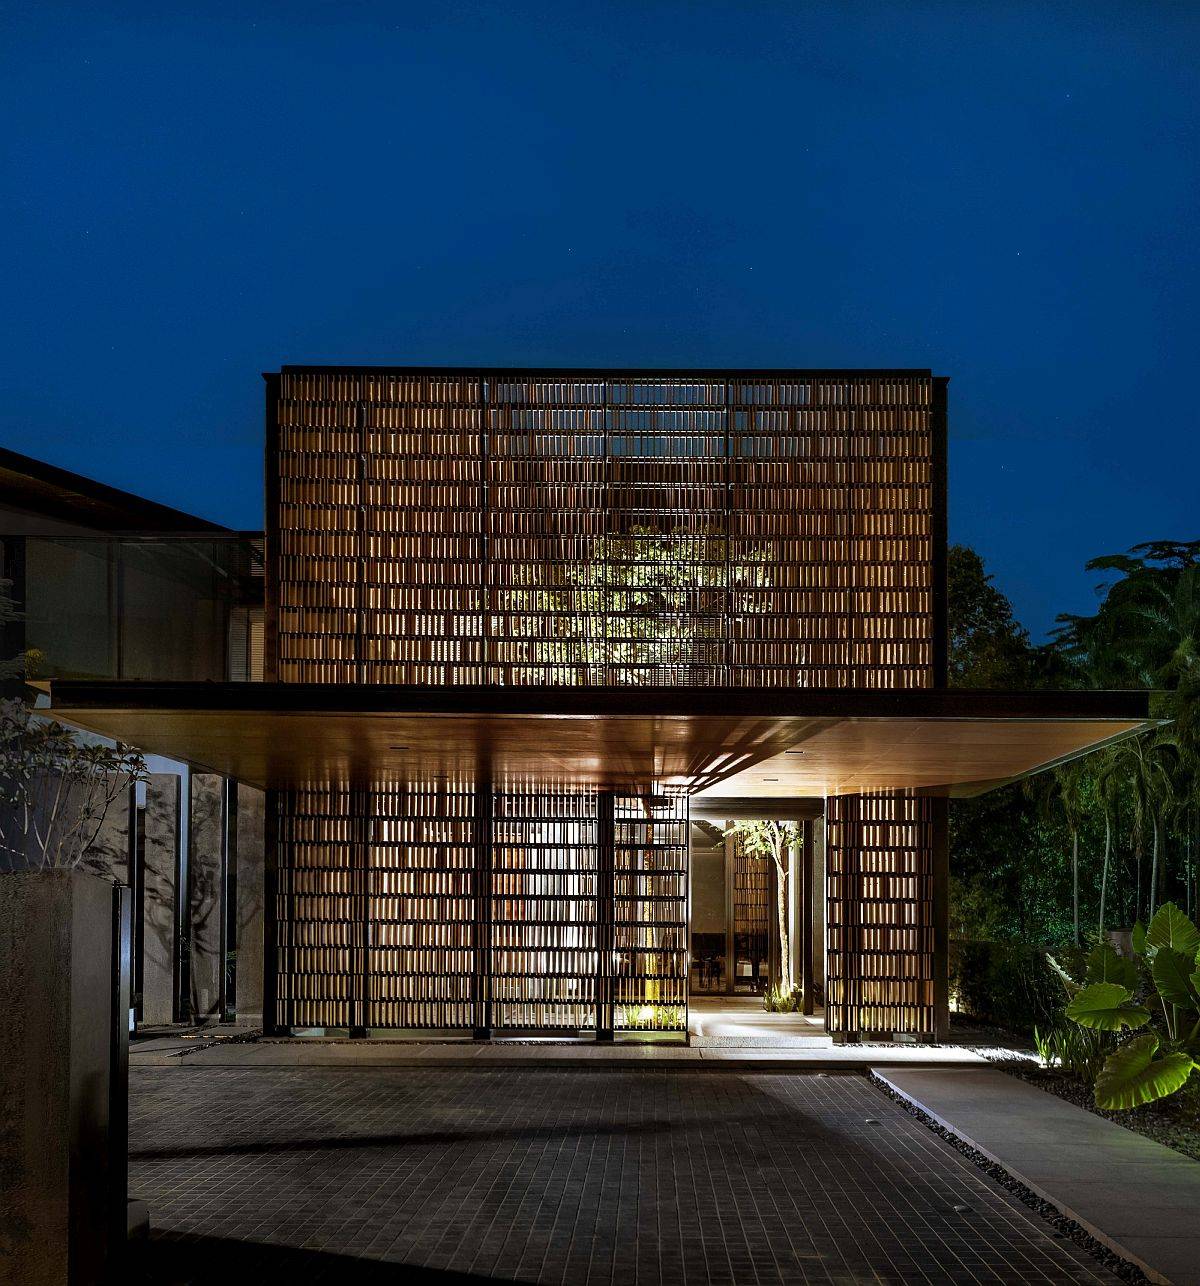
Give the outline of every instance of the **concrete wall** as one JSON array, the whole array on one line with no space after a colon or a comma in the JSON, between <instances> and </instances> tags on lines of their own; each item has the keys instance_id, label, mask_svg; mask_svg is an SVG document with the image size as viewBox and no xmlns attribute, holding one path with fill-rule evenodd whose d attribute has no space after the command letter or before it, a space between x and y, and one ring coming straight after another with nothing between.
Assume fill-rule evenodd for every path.
<instances>
[{"instance_id":1,"label":"concrete wall","mask_svg":"<svg viewBox=\"0 0 1200 1286\"><path fill-rule=\"evenodd\" d=\"M236 884L237 907L236 976L236 1011L239 1022L260 1024L263 1012L264 917L265 794L247 785L239 785L238 800Z\"/></svg>"},{"instance_id":2,"label":"concrete wall","mask_svg":"<svg viewBox=\"0 0 1200 1286\"><path fill-rule=\"evenodd\" d=\"M151 774L146 785L143 932L143 958L142 1025L157 1025L172 1022L174 1017L174 955L176 935L176 868L179 827L180 778L173 774Z\"/></svg>"},{"instance_id":3,"label":"concrete wall","mask_svg":"<svg viewBox=\"0 0 1200 1286\"><path fill-rule=\"evenodd\" d=\"M199 1020L220 1018L221 948L221 878L222 874L223 778L217 775L193 773L191 777L191 810L189 844L190 978L191 1014Z\"/></svg>"},{"instance_id":4,"label":"concrete wall","mask_svg":"<svg viewBox=\"0 0 1200 1286\"><path fill-rule=\"evenodd\" d=\"M691 882L691 933L724 934L726 930L726 901L725 846L723 834L710 824L692 823L690 860Z\"/></svg>"},{"instance_id":5,"label":"concrete wall","mask_svg":"<svg viewBox=\"0 0 1200 1286\"><path fill-rule=\"evenodd\" d=\"M130 805L135 788L131 785L123 788L114 799L86 853L85 864L87 870L115 882L129 883Z\"/></svg>"},{"instance_id":6,"label":"concrete wall","mask_svg":"<svg viewBox=\"0 0 1200 1286\"><path fill-rule=\"evenodd\" d=\"M28 1286L55 1286L100 1281L113 1214L108 1196L121 1190L110 1174L108 1133L112 1026L112 885L96 876L58 871L0 875L0 1091L0 1264L4 1280Z\"/></svg>"}]
</instances>

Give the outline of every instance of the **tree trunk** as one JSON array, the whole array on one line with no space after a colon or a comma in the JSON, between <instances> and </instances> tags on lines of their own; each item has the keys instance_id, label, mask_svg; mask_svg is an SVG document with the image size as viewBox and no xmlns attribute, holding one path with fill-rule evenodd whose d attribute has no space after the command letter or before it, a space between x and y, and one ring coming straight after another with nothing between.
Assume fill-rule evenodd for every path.
<instances>
[{"instance_id":1,"label":"tree trunk","mask_svg":"<svg viewBox=\"0 0 1200 1286\"><path fill-rule=\"evenodd\" d=\"M787 918L788 888L788 867L785 849L783 854L776 859L777 871L777 911L780 955L779 982L781 993L785 996L790 995L793 988L791 969L790 946Z\"/></svg>"},{"instance_id":2,"label":"tree trunk","mask_svg":"<svg viewBox=\"0 0 1200 1286\"><path fill-rule=\"evenodd\" d=\"M1078 852L1078 831L1072 826L1072 863L1073 885L1073 939L1076 946L1080 943L1079 903L1079 875Z\"/></svg>"},{"instance_id":3,"label":"tree trunk","mask_svg":"<svg viewBox=\"0 0 1200 1286\"><path fill-rule=\"evenodd\" d=\"M1136 879L1135 910L1135 921L1140 921L1142 917L1142 877L1143 855L1143 839L1140 820L1134 832L1134 859Z\"/></svg>"},{"instance_id":4,"label":"tree trunk","mask_svg":"<svg viewBox=\"0 0 1200 1286\"><path fill-rule=\"evenodd\" d=\"M1152 918L1155 912L1157 903L1157 888L1159 865L1159 820L1157 814L1152 820L1152 861L1148 895L1149 902L1148 909L1148 920Z\"/></svg>"},{"instance_id":5,"label":"tree trunk","mask_svg":"<svg viewBox=\"0 0 1200 1286\"><path fill-rule=\"evenodd\" d=\"M1103 938L1105 923L1106 893L1110 859L1112 830L1111 817L1106 810L1105 817L1105 844L1102 871L1102 877L1100 895L1099 922L1099 936Z\"/></svg>"}]
</instances>

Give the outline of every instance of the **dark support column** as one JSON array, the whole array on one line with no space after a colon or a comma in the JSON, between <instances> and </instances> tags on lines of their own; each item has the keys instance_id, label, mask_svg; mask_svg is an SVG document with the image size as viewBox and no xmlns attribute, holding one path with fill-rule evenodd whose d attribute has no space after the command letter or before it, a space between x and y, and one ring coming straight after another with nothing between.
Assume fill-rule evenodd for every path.
<instances>
[{"instance_id":1,"label":"dark support column","mask_svg":"<svg viewBox=\"0 0 1200 1286\"><path fill-rule=\"evenodd\" d=\"M472 989L474 1038L482 1040L490 1039L492 1032L491 976L492 860L494 801L492 783L481 782L476 785L472 835L474 855L473 882L474 921L473 930L473 968Z\"/></svg>"},{"instance_id":2,"label":"dark support column","mask_svg":"<svg viewBox=\"0 0 1200 1286\"><path fill-rule=\"evenodd\" d=\"M826 822L836 836L836 845L827 834L826 879L830 916L827 932L830 936L829 973L826 980L825 1027L835 1044L858 1043L860 1036L862 925L861 875L859 859L861 855L861 823L858 800L854 797L833 797L826 800ZM832 912L836 906L836 923Z\"/></svg>"},{"instance_id":3,"label":"dark support column","mask_svg":"<svg viewBox=\"0 0 1200 1286\"><path fill-rule=\"evenodd\" d=\"M26 650L26 539L19 536L0 537L0 579L11 582L6 592L17 606L16 618L6 622L0 630L0 660L23 656ZM24 697L23 677L19 674L0 685L0 696Z\"/></svg>"},{"instance_id":4,"label":"dark support column","mask_svg":"<svg viewBox=\"0 0 1200 1286\"><path fill-rule=\"evenodd\" d=\"M358 997L351 1007L352 1018L349 1034L351 1038L366 1038L369 1028L370 988L370 909L369 832L372 822L369 814L370 796L366 790L351 790L351 831L355 853L354 868L357 878L359 901L358 927L359 941L356 975L358 982Z\"/></svg>"},{"instance_id":5,"label":"dark support column","mask_svg":"<svg viewBox=\"0 0 1200 1286\"><path fill-rule=\"evenodd\" d=\"M614 1019L613 959L615 940L615 819L614 796L611 791L604 791L597 796L597 893L598 899L597 932L596 1024L598 1041L611 1042L614 1038Z\"/></svg>"},{"instance_id":6,"label":"dark support column","mask_svg":"<svg viewBox=\"0 0 1200 1286\"><path fill-rule=\"evenodd\" d=\"M268 1035L287 1034L279 1001L277 986L280 954L278 902L279 895L278 874L278 828L279 800L277 791L267 790L265 799L264 820L263 953L263 1032Z\"/></svg>"},{"instance_id":7,"label":"dark support column","mask_svg":"<svg viewBox=\"0 0 1200 1286\"><path fill-rule=\"evenodd\" d=\"M948 820L949 800L944 798L931 800L932 812L932 913L934 938L933 951L933 985L934 1037L940 1044L948 1041L950 1035L949 1012L949 952L948 895L949 887Z\"/></svg>"},{"instance_id":8,"label":"dark support column","mask_svg":"<svg viewBox=\"0 0 1200 1286\"><path fill-rule=\"evenodd\" d=\"M932 686L939 689L947 687L949 666L948 573L948 485L947 380L934 379L931 413L932 455L931 605L933 638L932 661Z\"/></svg>"},{"instance_id":9,"label":"dark support column","mask_svg":"<svg viewBox=\"0 0 1200 1286\"><path fill-rule=\"evenodd\" d=\"M142 997L144 970L145 851L144 803L146 783L137 783L128 791L128 873L127 882L130 890L131 944L131 1006L135 1012L135 1021L141 1023L143 1004Z\"/></svg>"},{"instance_id":10,"label":"dark support column","mask_svg":"<svg viewBox=\"0 0 1200 1286\"><path fill-rule=\"evenodd\" d=\"M802 826L802 836L799 848L799 865L800 893L799 917L801 975L800 980L803 996L802 1013L811 1016L814 1012L813 975L814 937L813 933L814 905L813 853L814 845L814 825L812 821L803 821Z\"/></svg>"},{"instance_id":11,"label":"dark support column","mask_svg":"<svg viewBox=\"0 0 1200 1286\"><path fill-rule=\"evenodd\" d=\"M735 884L735 846L730 836L727 821L723 826L723 840L725 891L725 923L726 927L725 940L725 993L730 996L735 994L736 986L735 963L736 941L735 906L734 894Z\"/></svg>"},{"instance_id":12,"label":"dark support column","mask_svg":"<svg viewBox=\"0 0 1200 1286\"><path fill-rule=\"evenodd\" d=\"M191 1021L191 904L190 887L191 801L191 770L184 767L176 781L176 816L178 820L175 833L175 923L173 965L174 994L173 999L173 1021L179 1023Z\"/></svg>"},{"instance_id":13,"label":"dark support column","mask_svg":"<svg viewBox=\"0 0 1200 1286\"><path fill-rule=\"evenodd\" d=\"M281 377L277 374L265 373L265 423L264 446L265 510L264 549L264 682L278 681L278 562L280 483L279 436L278 409Z\"/></svg>"},{"instance_id":14,"label":"dark support column","mask_svg":"<svg viewBox=\"0 0 1200 1286\"><path fill-rule=\"evenodd\" d=\"M238 782L232 778L225 778L222 783L220 879L218 993L220 1022L232 1022L236 1016L237 888Z\"/></svg>"},{"instance_id":15,"label":"dark support column","mask_svg":"<svg viewBox=\"0 0 1200 1286\"><path fill-rule=\"evenodd\" d=\"M767 874L768 898L767 921L767 988L779 986L782 971L781 944L779 940L777 903L779 890L779 875L774 859L767 858L764 863Z\"/></svg>"},{"instance_id":16,"label":"dark support column","mask_svg":"<svg viewBox=\"0 0 1200 1286\"><path fill-rule=\"evenodd\" d=\"M128 1185L128 1061L132 960L132 921L130 888L116 884L112 890L112 958L111 967L112 1009L111 1013L108 1124L109 1171L107 1197L110 1215L110 1245L114 1247L118 1264L126 1236Z\"/></svg>"}]
</instances>

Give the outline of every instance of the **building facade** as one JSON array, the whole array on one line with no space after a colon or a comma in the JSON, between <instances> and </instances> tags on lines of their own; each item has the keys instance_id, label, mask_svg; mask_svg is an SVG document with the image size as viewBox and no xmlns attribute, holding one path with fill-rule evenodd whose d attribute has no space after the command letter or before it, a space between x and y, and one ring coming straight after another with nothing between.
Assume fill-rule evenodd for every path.
<instances>
[{"instance_id":1,"label":"building facade","mask_svg":"<svg viewBox=\"0 0 1200 1286\"><path fill-rule=\"evenodd\" d=\"M261 682L59 679L49 685L54 716L265 792L263 1024L275 1032L451 1029L487 1036L526 1031L675 1036L686 1031L690 985L716 990L709 959L693 967L692 907L730 988L734 970L770 970L761 915L776 894L720 852L722 819L802 818L804 839L787 896L803 936L801 978L822 980L826 1028L836 1037L944 1037L947 1027L947 804L1145 728L1148 702L1141 693L962 693L946 689L946 381L928 371L564 370L285 367L266 379L265 600ZM692 879L693 821L710 826L697 850L709 875L725 863L730 911Z\"/></svg>"},{"instance_id":2,"label":"building facade","mask_svg":"<svg viewBox=\"0 0 1200 1286\"><path fill-rule=\"evenodd\" d=\"M268 378L268 679L281 683L723 688L920 689L945 681L945 381L926 373L287 370ZM683 1030L687 1023L688 782L640 781L621 794L571 780L452 778L326 784L276 793L275 1019L282 1027L417 1027ZM944 949L944 801L884 795L829 801L828 1011L831 1029L935 1034L946 1005L936 959Z\"/></svg>"}]
</instances>

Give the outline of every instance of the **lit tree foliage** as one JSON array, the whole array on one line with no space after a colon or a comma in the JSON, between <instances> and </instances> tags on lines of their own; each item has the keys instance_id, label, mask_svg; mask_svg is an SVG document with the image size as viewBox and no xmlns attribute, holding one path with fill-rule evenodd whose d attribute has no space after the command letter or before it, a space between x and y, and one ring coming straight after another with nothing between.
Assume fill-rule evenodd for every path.
<instances>
[{"instance_id":1,"label":"lit tree foliage","mask_svg":"<svg viewBox=\"0 0 1200 1286\"><path fill-rule=\"evenodd\" d=\"M779 992L785 998L791 997L796 989L791 968L790 936L787 911L791 877L792 855L801 838L800 828L796 823L777 820L749 820L735 823L729 828L729 833L737 838L746 854L750 857L774 862L776 876L776 903L780 969Z\"/></svg>"}]
</instances>

